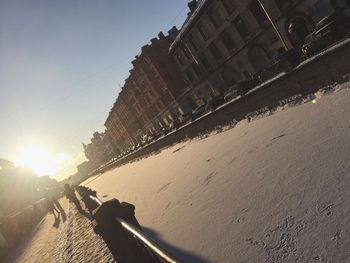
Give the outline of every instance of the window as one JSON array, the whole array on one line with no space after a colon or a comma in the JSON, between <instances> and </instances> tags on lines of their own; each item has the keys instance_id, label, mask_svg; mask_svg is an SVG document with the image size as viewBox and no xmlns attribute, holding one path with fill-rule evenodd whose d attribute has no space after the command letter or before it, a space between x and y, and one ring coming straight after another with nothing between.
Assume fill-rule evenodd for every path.
<instances>
[{"instance_id":1,"label":"window","mask_svg":"<svg viewBox=\"0 0 350 263\"><path fill-rule=\"evenodd\" d=\"M215 28L219 28L223 22L223 20L221 16L211 8L210 10L209 8L207 15L208 13L208 16Z\"/></svg>"},{"instance_id":2,"label":"window","mask_svg":"<svg viewBox=\"0 0 350 263\"><path fill-rule=\"evenodd\" d=\"M161 89L163 87L161 79L158 76L154 75L148 75L149 82L150 81L153 85L151 86L154 86L159 89Z\"/></svg>"},{"instance_id":3,"label":"window","mask_svg":"<svg viewBox=\"0 0 350 263\"><path fill-rule=\"evenodd\" d=\"M156 86L159 88L162 88L163 86L161 79L157 76L154 77L154 78Z\"/></svg>"},{"instance_id":4,"label":"window","mask_svg":"<svg viewBox=\"0 0 350 263\"><path fill-rule=\"evenodd\" d=\"M147 56L146 58L145 56L144 61L146 64L150 64L151 62L149 58Z\"/></svg>"},{"instance_id":5,"label":"window","mask_svg":"<svg viewBox=\"0 0 350 263\"><path fill-rule=\"evenodd\" d=\"M265 26L268 22L267 16L266 15L260 4L257 0L254 0L249 4L249 8L251 12L255 18L257 22L261 27Z\"/></svg>"},{"instance_id":6,"label":"window","mask_svg":"<svg viewBox=\"0 0 350 263\"><path fill-rule=\"evenodd\" d=\"M233 49L234 47L235 49L235 44L233 36L230 31L229 29L225 29L220 35L220 37L223 43L227 49L229 51Z\"/></svg>"},{"instance_id":7,"label":"window","mask_svg":"<svg viewBox=\"0 0 350 263\"><path fill-rule=\"evenodd\" d=\"M154 88L150 88L150 93L152 96L153 97L158 97L159 94L158 94Z\"/></svg>"},{"instance_id":8,"label":"window","mask_svg":"<svg viewBox=\"0 0 350 263\"><path fill-rule=\"evenodd\" d=\"M225 8L228 14L234 13L233 12L236 8L236 1L234 0L221 0L221 1Z\"/></svg>"},{"instance_id":9,"label":"window","mask_svg":"<svg viewBox=\"0 0 350 263\"><path fill-rule=\"evenodd\" d=\"M250 75L249 71L245 70L242 72L246 79L251 79L251 73Z\"/></svg>"},{"instance_id":10,"label":"window","mask_svg":"<svg viewBox=\"0 0 350 263\"><path fill-rule=\"evenodd\" d=\"M186 100L188 105L191 109L195 109L197 106L197 105L191 97L187 97Z\"/></svg>"},{"instance_id":11,"label":"window","mask_svg":"<svg viewBox=\"0 0 350 263\"><path fill-rule=\"evenodd\" d=\"M222 56L219 50L214 42L210 44L209 47L208 47L213 56L216 60L219 60Z\"/></svg>"},{"instance_id":12,"label":"window","mask_svg":"<svg viewBox=\"0 0 350 263\"><path fill-rule=\"evenodd\" d=\"M189 35L189 36L188 38L190 43L194 50L198 50L199 48L199 44L198 46L197 40L196 42L193 36L194 35Z\"/></svg>"},{"instance_id":13,"label":"window","mask_svg":"<svg viewBox=\"0 0 350 263\"><path fill-rule=\"evenodd\" d=\"M159 100L157 105L159 110L160 111L165 107L162 101L160 100Z\"/></svg>"},{"instance_id":14,"label":"window","mask_svg":"<svg viewBox=\"0 0 350 263\"><path fill-rule=\"evenodd\" d=\"M203 65L205 69L207 69L211 68L211 65L205 53L204 52L200 55L199 59L200 61Z\"/></svg>"},{"instance_id":15,"label":"window","mask_svg":"<svg viewBox=\"0 0 350 263\"><path fill-rule=\"evenodd\" d=\"M273 32L269 34L268 37L271 43L273 44L277 42L278 40L279 42L279 38L278 35L274 32Z\"/></svg>"},{"instance_id":16,"label":"window","mask_svg":"<svg viewBox=\"0 0 350 263\"><path fill-rule=\"evenodd\" d=\"M190 53L187 47L184 45L182 48L183 53L187 59L190 59L191 57Z\"/></svg>"},{"instance_id":17,"label":"window","mask_svg":"<svg viewBox=\"0 0 350 263\"><path fill-rule=\"evenodd\" d=\"M193 69L198 78L200 78L202 75L202 73L197 63L193 63L192 66Z\"/></svg>"},{"instance_id":18,"label":"window","mask_svg":"<svg viewBox=\"0 0 350 263\"><path fill-rule=\"evenodd\" d=\"M209 39L210 37L209 33L206 27L200 22L197 23L197 28L201 35L205 41Z\"/></svg>"},{"instance_id":19,"label":"window","mask_svg":"<svg viewBox=\"0 0 350 263\"><path fill-rule=\"evenodd\" d=\"M186 60L183 54L184 53L180 51L182 50L177 50L177 52L175 54L176 59L179 65L182 66L186 64Z\"/></svg>"},{"instance_id":20,"label":"window","mask_svg":"<svg viewBox=\"0 0 350 263\"><path fill-rule=\"evenodd\" d=\"M239 16L237 16L237 17L233 22L233 23L237 30L240 35L244 41L247 41L249 38L251 34L251 33L246 22Z\"/></svg>"},{"instance_id":21,"label":"window","mask_svg":"<svg viewBox=\"0 0 350 263\"><path fill-rule=\"evenodd\" d=\"M185 72L187 77L190 81L191 82L193 83L195 81L195 77L192 72L190 68L190 66Z\"/></svg>"},{"instance_id":22,"label":"window","mask_svg":"<svg viewBox=\"0 0 350 263\"><path fill-rule=\"evenodd\" d=\"M276 4L282 12L283 11L284 11L291 8L293 5L293 1L291 0L275 0Z\"/></svg>"},{"instance_id":23,"label":"window","mask_svg":"<svg viewBox=\"0 0 350 263\"><path fill-rule=\"evenodd\" d=\"M169 105L171 102L171 98L169 94L163 94L163 97L160 99L162 99L164 104L167 105Z\"/></svg>"}]
</instances>

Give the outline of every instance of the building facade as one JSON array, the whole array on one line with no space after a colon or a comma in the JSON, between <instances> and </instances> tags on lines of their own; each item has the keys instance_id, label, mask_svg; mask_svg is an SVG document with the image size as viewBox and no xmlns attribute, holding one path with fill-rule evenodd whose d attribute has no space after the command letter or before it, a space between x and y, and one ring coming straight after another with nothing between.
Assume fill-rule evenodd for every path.
<instances>
[{"instance_id":1,"label":"building facade","mask_svg":"<svg viewBox=\"0 0 350 263\"><path fill-rule=\"evenodd\" d=\"M103 133L95 132L89 144L83 144L84 152L86 157L89 161L89 163L91 167L98 168L98 167L112 159L118 152L118 151L113 144L112 140L108 133L104 132Z\"/></svg>"},{"instance_id":2,"label":"building facade","mask_svg":"<svg viewBox=\"0 0 350 263\"><path fill-rule=\"evenodd\" d=\"M180 98L181 104L187 111L206 103L212 98L222 93L231 86L239 81L249 79L254 74L267 67L272 59L286 50L300 48L307 34L312 31L316 23L336 9L341 9L350 5L347 0L255 0L246 1L230 0L203 0L189 2L190 13L170 49L170 54L181 70L182 76L186 83L186 88Z\"/></svg>"},{"instance_id":3,"label":"building facade","mask_svg":"<svg viewBox=\"0 0 350 263\"><path fill-rule=\"evenodd\" d=\"M188 4L190 11L180 31L173 27L166 37L161 31L157 38L151 39L150 44L143 46L140 53L132 62L133 67L113 106L105 123L107 133L118 152L124 152L143 142L145 137L157 133L164 128L168 127L182 114L187 113L200 106L207 103L213 98L223 93L238 82L251 79L255 75L268 67L274 58L286 51L300 48L306 37L320 20L333 12L344 12L350 8L350 0L250 0L246 1L232 0L193 0Z\"/></svg>"},{"instance_id":4,"label":"building facade","mask_svg":"<svg viewBox=\"0 0 350 263\"><path fill-rule=\"evenodd\" d=\"M177 28L172 28L166 37L161 31L157 38L151 39L151 43L142 47L141 52L132 62L133 67L130 71L130 75L125 81L125 83L105 123L106 131L111 137L113 142L121 151L125 151L131 147L142 142L145 137L158 132L163 128L168 127L183 112L177 100L185 86L179 69L168 54L169 49L177 33Z\"/></svg>"}]
</instances>

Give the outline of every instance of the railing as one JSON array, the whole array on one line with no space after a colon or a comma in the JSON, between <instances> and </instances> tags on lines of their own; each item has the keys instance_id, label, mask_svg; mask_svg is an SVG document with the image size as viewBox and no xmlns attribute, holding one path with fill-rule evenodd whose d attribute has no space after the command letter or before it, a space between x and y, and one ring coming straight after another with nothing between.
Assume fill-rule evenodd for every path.
<instances>
[{"instance_id":1,"label":"railing","mask_svg":"<svg viewBox=\"0 0 350 263\"><path fill-rule=\"evenodd\" d=\"M131 252L127 255L135 258L131 259L124 257L125 262L140 262L151 263L155 262L164 263L178 263L183 262L173 256L163 248L155 241L150 238L143 232L135 226L128 222L116 216L112 216L115 223L114 227L117 229L108 229L107 232L108 237L104 238L106 243L110 250L113 255L118 254L121 250L125 249ZM100 207L104 204L101 200L96 197L96 193L85 187L79 186L80 190L77 190L82 196L85 203L90 211ZM123 241L123 248L119 247L115 247L118 242L111 241L113 235L113 231L116 231L119 226L120 226L123 232L121 236L127 237ZM89 202L89 198L94 204L86 204ZM99 224L98 219L94 226ZM118 235L117 232L115 232L115 235ZM99 233L102 237L104 235ZM120 260L121 262L124 260Z\"/></svg>"}]
</instances>

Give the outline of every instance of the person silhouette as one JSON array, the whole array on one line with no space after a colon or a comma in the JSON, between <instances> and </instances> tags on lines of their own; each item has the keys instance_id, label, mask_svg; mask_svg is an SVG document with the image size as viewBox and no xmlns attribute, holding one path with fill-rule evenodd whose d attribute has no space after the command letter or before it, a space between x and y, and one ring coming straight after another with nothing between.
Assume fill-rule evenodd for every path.
<instances>
[{"instance_id":1,"label":"person silhouette","mask_svg":"<svg viewBox=\"0 0 350 263\"><path fill-rule=\"evenodd\" d=\"M79 201L75 194L74 189L71 188L69 184L65 184L64 187L64 194L69 201L75 204L75 205L80 212L82 209Z\"/></svg>"},{"instance_id":2,"label":"person silhouette","mask_svg":"<svg viewBox=\"0 0 350 263\"><path fill-rule=\"evenodd\" d=\"M54 215L55 218L59 216L58 215L60 212L55 206L52 200L48 198L46 200L47 208L50 213ZM56 217L55 211L57 212L57 216Z\"/></svg>"},{"instance_id":3,"label":"person silhouette","mask_svg":"<svg viewBox=\"0 0 350 263\"><path fill-rule=\"evenodd\" d=\"M61 205L57 199L55 198L57 197L52 196L51 199L55 206L59 211L63 211L63 209Z\"/></svg>"}]
</instances>

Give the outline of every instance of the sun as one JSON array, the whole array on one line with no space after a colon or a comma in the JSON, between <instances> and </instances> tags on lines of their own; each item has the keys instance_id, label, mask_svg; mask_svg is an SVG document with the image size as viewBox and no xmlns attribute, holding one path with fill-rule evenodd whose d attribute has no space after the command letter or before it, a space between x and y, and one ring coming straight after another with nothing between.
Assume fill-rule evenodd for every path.
<instances>
[{"instance_id":1,"label":"sun","mask_svg":"<svg viewBox=\"0 0 350 263\"><path fill-rule=\"evenodd\" d=\"M34 144L29 144L20 149L16 156L15 165L27 168L31 170L36 174L40 176L45 175L52 175L57 172L57 168L55 162L54 162L50 153L46 148L40 145Z\"/></svg>"}]
</instances>

